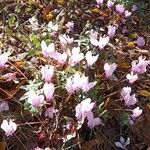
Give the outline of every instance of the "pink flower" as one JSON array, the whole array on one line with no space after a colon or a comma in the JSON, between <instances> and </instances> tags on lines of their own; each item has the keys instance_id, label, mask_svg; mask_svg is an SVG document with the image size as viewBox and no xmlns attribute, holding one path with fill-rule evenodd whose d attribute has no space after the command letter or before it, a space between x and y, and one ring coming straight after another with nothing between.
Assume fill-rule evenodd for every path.
<instances>
[{"instance_id":1,"label":"pink flower","mask_svg":"<svg viewBox=\"0 0 150 150\"><path fill-rule=\"evenodd\" d=\"M10 81L13 80L11 81L15 80L16 76L16 74L14 73L8 73L2 76L2 77L6 78L6 81Z\"/></svg>"},{"instance_id":2,"label":"pink flower","mask_svg":"<svg viewBox=\"0 0 150 150\"><path fill-rule=\"evenodd\" d=\"M54 66L48 65L44 65L46 66L42 66L41 72L42 76L42 80L43 78L46 82L50 82L54 74Z\"/></svg>"},{"instance_id":3,"label":"pink flower","mask_svg":"<svg viewBox=\"0 0 150 150\"><path fill-rule=\"evenodd\" d=\"M101 120L98 118L94 118L94 116L92 110L94 108L95 104L93 101L92 103L90 98L88 98L84 100L76 106L75 111L76 109L76 113L75 115L77 119L78 120L84 122L85 118L87 118L88 122L88 126L89 128L93 128L97 125L101 124Z\"/></svg>"},{"instance_id":4,"label":"pink flower","mask_svg":"<svg viewBox=\"0 0 150 150\"><path fill-rule=\"evenodd\" d=\"M28 99L28 103L29 103L34 107L36 108L39 107L43 106L44 102L44 96L42 95L37 95L36 93L32 92L31 91L29 98Z\"/></svg>"},{"instance_id":5,"label":"pink flower","mask_svg":"<svg viewBox=\"0 0 150 150\"><path fill-rule=\"evenodd\" d=\"M129 86L125 87L124 87L121 92L121 96L124 97L127 95L130 95L131 91L131 87L127 87Z\"/></svg>"},{"instance_id":6,"label":"pink flower","mask_svg":"<svg viewBox=\"0 0 150 150\"><path fill-rule=\"evenodd\" d=\"M94 82L89 82L89 78L84 75L80 76L80 75L77 71L74 75L67 79L66 88L69 94L71 94L75 91L79 90L80 88L83 92L87 92L96 85L97 82L96 81Z\"/></svg>"},{"instance_id":7,"label":"pink flower","mask_svg":"<svg viewBox=\"0 0 150 150\"><path fill-rule=\"evenodd\" d=\"M138 37L137 41L137 45L140 47L143 47L145 45L145 41L143 37Z\"/></svg>"},{"instance_id":8,"label":"pink flower","mask_svg":"<svg viewBox=\"0 0 150 150\"><path fill-rule=\"evenodd\" d=\"M123 28L122 31L123 34L128 33L128 30L125 28Z\"/></svg>"},{"instance_id":9,"label":"pink flower","mask_svg":"<svg viewBox=\"0 0 150 150\"><path fill-rule=\"evenodd\" d=\"M117 27L115 26L113 26L109 25L108 28L108 34L110 38L113 38L116 32Z\"/></svg>"},{"instance_id":10,"label":"pink flower","mask_svg":"<svg viewBox=\"0 0 150 150\"><path fill-rule=\"evenodd\" d=\"M88 98L84 100L76 106L75 111L76 109L76 114L75 115L77 119L77 120L82 121L80 120L84 121L85 117L87 117L88 113L90 113L94 107L95 105L95 103L90 101L92 100L89 98Z\"/></svg>"},{"instance_id":11,"label":"pink flower","mask_svg":"<svg viewBox=\"0 0 150 150\"><path fill-rule=\"evenodd\" d=\"M94 46L94 43L92 43L92 38L93 40L97 39L98 35L98 32L93 30L92 29L89 36L91 40L91 42Z\"/></svg>"},{"instance_id":12,"label":"pink flower","mask_svg":"<svg viewBox=\"0 0 150 150\"><path fill-rule=\"evenodd\" d=\"M37 147L32 150L45 150L41 148L39 148L41 147Z\"/></svg>"},{"instance_id":13,"label":"pink flower","mask_svg":"<svg viewBox=\"0 0 150 150\"><path fill-rule=\"evenodd\" d=\"M138 59L138 61L136 60L132 61L132 66L131 71L134 71L132 72L141 74L145 73L147 71L146 67L150 64L150 60L146 60L148 61L144 60L147 58L145 56L144 59L141 55Z\"/></svg>"},{"instance_id":14,"label":"pink flower","mask_svg":"<svg viewBox=\"0 0 150 150\"><path fill-rule=\"evenodd\" d=\"M129 107L130 106L135 105L137 102L137 98L136 100L135 94L131 95L128 95L128 96L124 98L125 105Z\"/></svg>"},{"instance_id":15,"label":"pink flower","mask_svg":"<svg viewBox=\"0 0 150 150\"><path fill-rule=\"evenodd\" d=\"M136 104L137 100L135 96L135 94L131 95L130 96L131 90L131 88L129 87L124 87L121 92L121 95L125 103L125 105L129 107L130 106Z\"/></svg>"},{"instance_id":16,"label":"pink flower","mask_svg":"<svg viewBox=\"0 0 150 150\"><path fill-rule=\"evenodd\" d=\"M89 77L86 77L85 75L82 75L82 77L80 78L80 80L78 81L79 82L79 88L82 89L83 92L87 92L96 85L97 81L94 82L89 82ZM80 82L79 81L80 81Z\"/></svg>"},{"instance_id":17,"label":"pink flower","mask_svg":"<svg viewBox=\"0 0 150 150\"><path fill-rule=\"evenodd\" d=\"M52 57L53 56L55 51L55 47L54 43L50 43L47 47L47 45L44 40L43 42L42 40L41 44L42 54L45 56L43 57L49 58L47 57Z\"/></svg>"},{"instance_id":18,"label":"pink flower","mask_svg":"<svg viewBox=\"0 0 150 150\"><path fill-rule=\"evenodd\" d=\"M0 55L0 68L3 68L8 61L8 54L6 53L4 53Z\"/></svg>"},{"instance_id":19,"label":"pink flower","mask_svg":"<svg viewBox=\"0 0 150 150\"><path fill-rule=\"evenodd\" d=\"M96 0L97 4L99 5L103 4L103 0Z\"/></svg>"},{"instance_id":20,"label":"pink flower","mask_svg":"<svg viewBox=\"0 0 150 150\"><path fill-rule=\"evenodd\" d=\"M132 13L127 10L125 12L125 18L129 17L129 15L130 17Z\"/></svg>"},{"instance_id":21,"label":"pink flower","mask_svg":"<svg viewBox=\"0 0 150 150\"><path fill-rule=\"evenodd\" d=\"M132 71L131 74L127 74L126 78L128 79L130 84L134 83L138 78L137 74L134 75L134 73Z\"/></svg>"},{"instance_id":22,"label":"pink flower","mask_svg":"<svg viewBox=\"0 0 150 150\"><path fill-rule=\"evenodd\" d=\"M72 53L69 59L69 63L71 66L75 66L74 65L79 63L80 61L84 59L84 54L82 53L80 53L80 47L75 47L72 49Z\"/></svg>"},{"instance_id":23,"label":"pink flower","mask_svg":"<svg viewBox=\"0 0 150 150\"><path fill-rule=\"evenodd\" d=\"M138 9L137 5L133 5L132 8L133 13L134 11L138 10Z\"/></svg>"},{"instance_id":24,"label":"pink flower","mask_svg":"<svg viewBox=\"0 0 150 150\"><path fill-rule=\"evenodd\" d=\"M109 42L109 37L101 37L101 35L98 42L97 37L97 33L95 32L94 34L94 30L91 36L90 34L90 41L92 45L97 46L101 49L103 49Z\"/></svg>"},{"instance_id":25,"label":"pink flower","mask_svg":"<svg viewBox=\"0 0 150 150\"><path fill-rule=\"evenodd\" d=\"M67 56L66 52L60 53L56 52L56 55L55 56L57 57L53 58L59 62L59 63L63 65L64 64L66 63L67 59L68 56Z\"/></svg>"},{"instance_id":26,"label":"pink flower","mask_svg":"<svg viewBox=\"0 0 150 150\"><path fill-rule=\"evenodd\" d=\"M116 12L120 13L118 14L123 14L125 10L124 6L119 4L117 4L116 7Z\"/></svg>"},{"instance_id":27,"label":"pink flower","mask_svg":"<svg viewBox=\"0 0 150 150\"><path fill-rule=\"evenodd\" d=\"M117 64L115 63L111 64L105 63L104 66L105 73L107 78L110 78L115 70L116 70L117 66Z\"/></svg>"},{"instance_id":28,"label":"pink flower","mask_svg":"<svg viewBox=\"0 0 150 150\"><path fill-rule=\"evenodd\" d=\"M55 91L54 84L50 83L45 83L43 88L44 92L45 95L47 100L49 100L53 99L54 91Z\"/></svg>"},{"instance_id":29,"label":"pink flower","mask_svg":"<svg viewBox=\"0 0 150 150\"><path fill-rule=\"evenodd\" d=\"M90 66L91 66L97 61L99 54L95 56L92 56L92 52L90 51L88 51L85 56L86 62L87 60L87 65Z\"/></svg>"},{"instance_id":30,"label":"pink flower","mask_svg":"<svg viewBox=\"0 0 150 150\"><path fill-rule=\"evenodd\" d=\"M137 107L131 111L133 111L133 114L131 115L130 116L134 119L138 117L142 114L142 109L139 109L139 107Z\"/></svg>"},{"instance_id":31,"label":"pink flower","mask_svg":"<svg viewBox=\"0 0 150 150\"><path fill-rule=\"evenodd\" d=\"M110 0L107 1L107 6L108 8L112 8L114 6L114 2Z\"/></svg>"},{"instance_id":32,"label":"pink flower","mask_svg":"<svg viewBox=\"0 0 150 150\"><path fill-rule=\"evenodd\" d=\"M76 89L73 85L72 77L68 77L70 78L67 78L67 82L65 87L68 93L70 94L74 93Z\"/></svg>"},{"instance_id":33,"label":"pink flower","mask_svg":"<svg viewBox=\"0 0 150 150\"><path fill-rule=\"evenodd\" d=\"M77 71L74 75L68 78L67 77L67 82L65 87L66 87L68 93L71 94L75 92L75 90L78 90L79 88L80 83L79 85L80 78L81 78L79 73Z\"/></svg>"},{"instance_id":34,"label":"pink flower","mask_svg":"<svg viewBox=\"0 0 150 150\"><path fill-rule=\"evenodd\" d=\"M16 131L17 127L16 123L14 122L10 119L9 122L7 120L3 120L2 125L1 123L1 128L5 131L5 135L8 136L12 136L12 134Z\"/></svg>"},{"instance_id":35,"label":"pink flower","mask_svg":"<svg viewBox=\"0 0 150 150\"><path fill-rule=\"evenodd\" d=\"M59 110L52 108L54 107L51 107L47 109L45 113L45 117L53 118L55 113L59 112L57 111Z\"/></svg>"},{"instance_id":36,"label":"pink flower","mask_svg":"<svg viewBox=\"0 0 150 150\"><path fill-rule=\"evenodd\" d=\"M74 26L74 22L73 21L69 21L66 25L67 29L68 28L67 32L69 32L73 30Z\"/></svg>"},{"instance_id":37,"label":"pink flower","mask_svg":"<svg viewBox=\"0 0 150 150\"><path fill-rule=\"evenodd\" d=\"M94 118L94 116L92 112L89 112L87 116L88 122L88 126L89 128L93 128L98 125L102 123L101 119L97 117L98 118Z\"/></svg>"},{"instance_id":38,"label":"pink flower","mask_svg":"<svg viewBox=\"0 0 150 150\"><path fill-rule=\"evenodd\" d=\"M4 111L8 111L9 110L9 106L7 101L4 101L0 102L0 112Z\"/></svg>"}]
</instances>

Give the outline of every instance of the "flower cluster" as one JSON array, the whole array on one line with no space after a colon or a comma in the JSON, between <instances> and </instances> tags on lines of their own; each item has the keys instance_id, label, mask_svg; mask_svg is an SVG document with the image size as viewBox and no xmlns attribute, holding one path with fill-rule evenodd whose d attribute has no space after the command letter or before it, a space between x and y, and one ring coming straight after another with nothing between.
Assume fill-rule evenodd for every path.
<instances>
[{"instance_id":1,"label":"flower cluster","mask_svg":"<svg viewBox=\"0 0 150 150\"><path fill-rule=\"evenodd\" d=\"M81 89L83 92L87 92L96 85L97 82L96 81L94 82L89 82L89 78L84 75L84 73L81 77L79 73L80 72L76 72L75 74L67 79L66 88L69 94L71 94L75 92L73 91L77 91Z\"/></svg>"},{"instance_id":2,"label":"flower cluster","mask_svg":"<svg viewBox=\"0 0 150 150\"><path fill-rule=\"evenodd\" d=\"M85 118L87 118L88 122L88 127L92 128L96 126L97 125L101 124L101 120L98 118L94 118L94 116L92 110L94 108L95 104L93 101L92 103L90 98L88 98L84 100L76 106L75 111L76 109L76 113L75 115L78 121L84 122Z\"/></svg>"}]
</instances>

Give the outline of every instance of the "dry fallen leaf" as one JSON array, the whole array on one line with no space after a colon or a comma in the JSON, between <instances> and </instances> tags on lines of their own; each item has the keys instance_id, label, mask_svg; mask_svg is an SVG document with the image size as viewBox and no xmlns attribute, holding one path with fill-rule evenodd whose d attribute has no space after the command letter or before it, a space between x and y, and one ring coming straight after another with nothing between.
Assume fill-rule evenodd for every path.
<instances>
[{"instance_id":1,"label":"dry fallen leaf","mask_svg":"<svg viewBox=\"0 0 150 150\"><path fill-rule=\"evenodd\" d=\"M150 92L146 90L142 90L138 91L139 95L143 96L148 97L150 96Z\"/></svg>"},{"instance_id":2,"label":"dry fallen leaf","mask_svg":"<svg viewBox=\"0 0 150 150\"><path fill-rule=\"evenodd\" d=\"M6 147L6 143L4 142L0 142L0 150L5 150Z\"/></svg>"}]
</instances>

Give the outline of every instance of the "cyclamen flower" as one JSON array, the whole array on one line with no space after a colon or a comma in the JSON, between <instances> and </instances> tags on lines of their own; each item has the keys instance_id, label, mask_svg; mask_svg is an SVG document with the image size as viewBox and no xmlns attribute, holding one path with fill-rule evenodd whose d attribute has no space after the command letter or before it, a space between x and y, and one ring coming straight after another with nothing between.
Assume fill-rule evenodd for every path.
<instances>
[{"instance_id":1,"label":"cyclamen flower","mask_svg":"<svg viewBox=\"0 0 150 150\"><path fill-rule=\"evenodd\" d=\"M133 114L129 116L133 117L131 118L134 119L138 117L142 114L142 109L141 109L138 107L137 107L131 111L133 111Z\"/></svg>"},{"instance_id":2,"label":"cyclamen flower","mask_svg":"<svg viewBox=\"0 0 150 150\"><path fill-rule=\"evenodd\" d=\"M130 96L131 92L131 87L124 87L121 92L121 95L125 103L125 105L129 107L130 106L136 104L137 100L135 96L135 94L131 95Z\"/></svg>"},{"instance_id":3,"label":"cyclamen flower","mask_svg":"<svg viewBox=\"0 0 150 150\"><path fill-rule=\"evenodd\" d=\"M42 66L41 72L42 76L42 80L43 78L46 82L50 82L54 74L54 66L50 65L44 65L46 66Z\"/></svg>"},{"instance_id":4,"label":"cyclamen flower","mask_svg":"<svg viewBox=\"0 0 150 150\"><path fill-rule=\"evenodd\" d=\"M92 110L94 108L95 104L93 101L92 103L90 98L88 98L84 100L76 106L75 111L76 109L76 113L75 115L77 119L78 120L84 122L85 118L87 118L88 122L88 126L89 128L93 128L97 125L101 124L101 120L98 118L94 118L94 116Z\"/></svg>"},{"instance_id":5,"label":"cyclamen flower","mask_svg":"<svg viewBox=\"0 0 150 150\"><path fill-rule=\"evenodd\" d=\"M91 40L91 44L92 43L92 39L95 40L93 39L97 39L98 35L98 32L93 30L92 29L89 36ZM94 44L93 43L93 45L94 45Z\"/></svg>"},{"instance_id":6,"label":"cyclamen flower","mask_svg":"<svg viewBox=\"0 0 150 150\"><path fill-rule=\"evenodd\" d=\"M54 91L55 91L54 84L50 83L45 83L43 89L44 89L44 93L46 97L47 100L49 100L53 99Z\"/></svg>"},{"instance_id":7,"label":"cyclamen flower","mask_svg":"<svg viewBox=\"0 0 150 150\"><path fill-rule=\"evenodd\" d=\"M9 106L7 101L4 101L0 102L0 112L4 111L8 111L9 110Z\"/></svg>"},{"instance_id":8,"label":"cyclamen flower","mask_svg":"<svg viewBox=\"0 0 150 150\"><path fill-rule=\"evenodd\" d=\"M79 88L80 75L77 71L75 74L67 79L66 88L67 92L70 94L74 93L76 89L77 91Z\"/></svg>"},{"instance_id":9,"label":"cyclamen flower","mask_svg":"<svg viewBox=\"0 0 150 150\"><path fill-rule=\"evenodd\" d=\"M123 28L122 31L123 34L128 33L128 30L125 28Z\"/></svg>"},{"instance_id":10,"label":"cyclamen flower","mask_svg":"<svg viewBox=\"0 0 150 150\"><path fill-rule=\"evenodd\" d=\"M99 54L95 55L97 56L92 56L92 52L90 51L88 51L85 56L85 58L87 62L88 67L89 66L92 66L97 60L99 56Z\"/></svg>"},{"instance_id":11,"label":"cyclamen flower","mask_svg":"<svg viewBox=\"0 0 150 150\"><path fill-rule=\"evenodd\" d=\"M120 148L123 149L125 149L128 144L129 146L130 142L130 138L129 137L125 140L121 135L120 140L119 142L115 142L115 145Z\"/></svg>"},{"instance_id":12,"label":"cyclamen flower","mask_svg":"<svg viewBox=\"0 0 150 150\"><path fill-rule=\"evenodd\" d=\"M129 17L129 15L130 17L132 13L127 10L125 12L125 18Z\"/></svg>"},{"instance_id":13,"label":"cyclamen flower","mask_svg":"<svg viewBox=\"0 0 150 150\"><path fill-rule=\"evenodd\" d=\"M69 21L66 25L67 29L68 28L67 32L69 32L73 30L74 26L74 22L73 21Z\"/></svg>"},{"instance_id":14,"label":"cyclamen flower","mask_svg":"<svg viewBox=\"0 0 150 150\"><path fill-rule=\"evenodd\" d=\"M127 87L129 86L125 87L124 87L121 92L121 96L124 97L127 95L130 95L131 91L131 87Z\"/></svg>"},{"instance_id":15,"label":"cyclamen flower","mask_svg":"<svg viewBox=\"0 0 150 150\"><path fill-rule=\"evenodd\" d=\"M4 53L0 55L0 68L3 68L8 61L8 54L6 53Z\"/></svg>"},{"instance_id":16,"label":"cyclamen flower","mask_svg":"<svg viewBox=\"0 0 150 150\"><path fill-rule=\"evenodd\" d=\"M96 0L97 4L99 5L103 4L103 0Z\"/></svg>"},{"instance_id":17,"label":"cyclamen flower","mask_svg":"<svg viewBox=\"0 0 150 150\"><path fill-rule=\"evenodd\" d=\"M101 49L103 49L109 42L109 37L101 37L101 35L98 42L97 37L97 33L95 32L94 34L93 32L91 36L90 34L90 41L92 45L97 46Z\"/></svg>"},{"instance_id":18,"label":"cyclamen flower","mask_svg":"<svg viewBox=\"0 0 150 150\"><path fill-rule=\"evenodd\" d=\"M73 43L74 39L69 37L69 36L65 34L61 34L59 37L60 42L63 46L65 43L65 45Z\"/></svg>"},{"instance_id":19,"label":"cyclamen flower","mask_svg":"<svg viewBox=\"0 0 150 150\"><path fill-rule=\"evenodd\" d=\"M75 115L77 119L77 120L82 121L84 121L85 117L87 117L88 113L90 113L94 107L95 105L95 103L90 101L92 100L89 98L88 98L84 100L76 106L75 111L76 109L76 114Z\"/></svg>"},{"instance_id":20,"label":"cyclamen flower","mask_svg":"<svg viewBox=\"0 0 150 150\"><path fill-rule=\"evenodd\" d=\"M101 124L102 123L101 119L97 117L98 118L94 118L94 116L92 112L90 112L87 114L88 124L89 129L90 128L94 128L96 126Z\"/></svg>"},{"instance_id":21,"label":"cyclamen flower","mask_svg":"<svg viewBox=\"0 0 150 150\"><path fill-rule=\"evenodd\" d=\"M114 2L110 0L107 1L107 6L108 8L112 8L114 6Z\"/></svg>"},{"instance_id":22,"label":"cyclamen flower","mask_svg":"<svg viewBox=\"0 0 150 150\"><path fill-rule=\"evenodd\" d=\"M16 74L14 73L8 73L2 76L3 77L7 80L5 81L8 81L15 80L16 76Z\"/></svg>"},{"instance_id":23,"label":"cyclamen flower","mask_svg":"<svg viewBox=\"0 0 150 150\"><path fill-rule=\"evenodd\" d=\"M138 37L137 41L136 41L138 46L141 47L143 47L145 44L145 39L142 37Z\"/></svg>"},{"instance_id":24,"label":"cyclamen flower","mask_svg":"<svg viewBox=\"0 0 150 150\"><path fill-rule=\"evenodd\" d=\"M77 88L73 86L74 84L72 80L72 77L68 77L70 78L67 78L66 86L65 87L68 93L70 94L74 93Z\"/></svg>"},{"instance_id":25,"label":"cyclamen flower","mask_svg":"<svg viewBox=\"0 0 150 150\"><path fill-rule=\"evenodd\" d=\"M115 63L111 64L105 63L104 66L105 73L107 78L110 78L115 70L116 70L117 66L117 64Z\"/></svg>"},{"instance_id":26,"label":"cyclamen flower","mask_svg":"<svg viewBox=\"0 0 150 150\"><path fill-rule=\"evenodd\" d=\"M54 58L55 60L59 62L59 63L63 65L64 64L66 63L67 59L68 56L66 52L60 53L56 52L56 54Z\"/></svg>"},{"instance_id":27,"label":"cyclamen flower","mask_svg":"<svg viewBox=\"0 0 150 150\"><path fill-rule=\"evenodd\" d=\"M1 128L5 131L5 135L8 136L12 136L15 131L16 131L17 127L16 123L14 122L10 119L9 121L5 120L4 119L1 125Z\"/></svg>"},{"instance_id":28,"label":"cyclamen flower","mask_svg":"<svg viewBox=\"0 0 150 150\"><path fill-rule=\"evenodd\" d=\"M80 75L77 71L75 74L67 79L66 88L69 94L71 94L76 91L80 89L84 92L87 92L96 85L97 82L96 81L94 82L89 82L89 78L84 75L80 76Z\"/></svg>"},{"instance_id":29,"label":"cyclamen flower","mask_svg":"<svg viewBox=\"0 0 150 150\"><path fill-rule=\"evenodd\" d=\"M128 79L130 84L134 83L138 78L137 74L134 75L134 73L132 71L131 74L127 74L126 78Z\"/></svg>"},{"instance_id":30,"label":"cyclamen flower","mask_svg":"<svg viewBox=\"0 0 150 150\"><path fill-rule=\"evenodd\" d=\"M55 25L51 20L48 24L48 30L49 32L54 31L58 31L59 27L56 23Z\"/></svg>"},{"instance_id":31,"label":"cyclamen flower","mask_svg":"<svg viewBox=\"0 0 150 150\"><path fill-rule=\"evenodd\" d=\"M132 8L133 13L134 11L138 10L138 6L137 5L133 5Z\"/></svg>"},{"instance_id":32,"label":"cyclamen flower","mask_svg":"<svg viewBox=\"0 0 150 150\"><path fill-rule=\"evenodd\" d=\"M96 85L97 81L93 82L89 82L89 77L86 77L85 75L81 75L83 76L79 79L81 80L77 82L79 82L79 88L82 89L83 92L87 92Z\"/></svg>"},{"instance_id":33,"label":"cyclamen flower","mask_svg":"<svg viewBox=\"0 0 150 150\"><path fill-rule=\"evenodd\" d=\"M42 54L45 55L43 56L47 58L50 57L52 58L55 52L55 47L54 43L50 43L47 47L47 43L46 45L45 41L43 41L41 42Z\"/></svg>"},{"instance_id":34,"label":"cyclamen flower","mask_svg":"<svg viewBox=\"0 0 150 150\"><path fill-rule=\"evenodd\" d=\"M36 108L39 107L43 106L44 102L44 96L42 95L37 95L36 93L32 92L31 91L29 98L28 99L28 103L29 103L34 107Z\"/></svg>"},{"instance_id":35,"label":"cyclamen flower","mask_svg":"<svg viewBox=\"0 0 150 150\"><path fill-rule=\"evenodd\" d=\"M79 63L80 61L84 59L84 54L82 53L80 53L80 47L75 47L72 49L72 53L69 59L69 63L71 66L75 66L74 65Z\"/></svg>"},{"instance_id":36,"label":"cyclamen flower","mask_svg":"<svg viewBox=\"0 0 150 150\"><path fill-rule=\"evenodd\" d=\"M45 150L41 148L39 148L41 147L37 147L32 150Z\"/></svg>"},{"instance_id":37,"label":"cyclamen flower","mask_svg":"<svg viewBox=\"0 0 150 150\"><path fill-rule=\"evenodd\" d=\"M37 16L32 16L34 17L29 18L29 21L33 30L35 30L35 31L39 29L38 25L38 21L36 17Z\"/></svg>"},{"instance_id":38,"label":"cyclamen flower","mask_svg":"<svg viewBox=\"0 0 150 150\"><path fill-rule=\"evenodd\" d=\"M117 4L116 7L116 12L120 13L118 14L123 14L125 10L124 6L119 4Z\"/></svg>"},{"instance_id":39,"label":"cyclamen flower","mask_svg":"<svg viewBox=\"0 0 150 150\"><path fill-rule=\"evenodd\" d=\"M141 55L138 59L138 61L136 60L132 61L132 66L131 71L134 71L132 72L142 74L145 73L147 71L146 67L150 64L150 60L146 60L145 61L146 57L143 58Z\"/></svg>"},{"instance_id":40,"label":"cyclamen flower","mask_svg":"<svg viewBox=\"0 0 150 150\"><path fill-rule=\"evenodd\" d=\"M117 27L115 26L109 25L108 28L108 34L110 38L113 38L116 32Z\"/></svg>"},{"instance_id":41,"label":"cyclamen flower","mask_svg":"<svg viewBox=\"0 0 150 150\"><path fill-rule=\"evenodd\" d=\"M59 110L52 108L54 107L51 107L47 109L45 113L45 117L53 118L55 113L59 112L57 111Z\"/></svg>"}]
</instances>

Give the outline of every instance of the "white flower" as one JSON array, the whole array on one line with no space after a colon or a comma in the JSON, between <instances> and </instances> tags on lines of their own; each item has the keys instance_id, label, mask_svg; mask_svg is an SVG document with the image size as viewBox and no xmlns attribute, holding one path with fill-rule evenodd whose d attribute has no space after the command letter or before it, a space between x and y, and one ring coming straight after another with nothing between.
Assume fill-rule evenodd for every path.
<instances>
[{"instance_id":1,"label":"white flower","mask_svg":"<svg viewBox=\"0 0 150 150\"><path fill-rule=\"evenodd\" d=\"M97 61L99 54L95 56L92 56L92 52L90 51L88 51L85 56L86 62L87 60L87 65L90 66L91 66Z\"/></svg>"},{"instance_id":2,"label":"white flower","mask_svg":"<svg viewBox=\"0 0 150 150\"><path fill-rule=\"evenodd\" d=\"M51 20L48 24L48 30L49 32L54 31L58 31L59 27L56 23L55 25Z\"/></svg>"},{"instance_id":3,"label":"white flower","mask_svg":"<svg viewBox=\"0 0 150 150\"><path fill-rule=\"evenodd\" d=\"M34 16L30 18L29 17L29 21L33 30L38 30L39 29L38 26L38 21L36 17Z\"/></svg>"},{"instance_id":4,"label":"white flower","mask_svg":"<svg viewBox=\"0 0 150 150\"><path fill-rule=\"evenodd\" d=\"M137 80L138 78L137 74L134 75L132 71L131 74L127 74L126 78L130 81L128 82L131 83L131 84Z\"/></svg>"}]
</instances>

